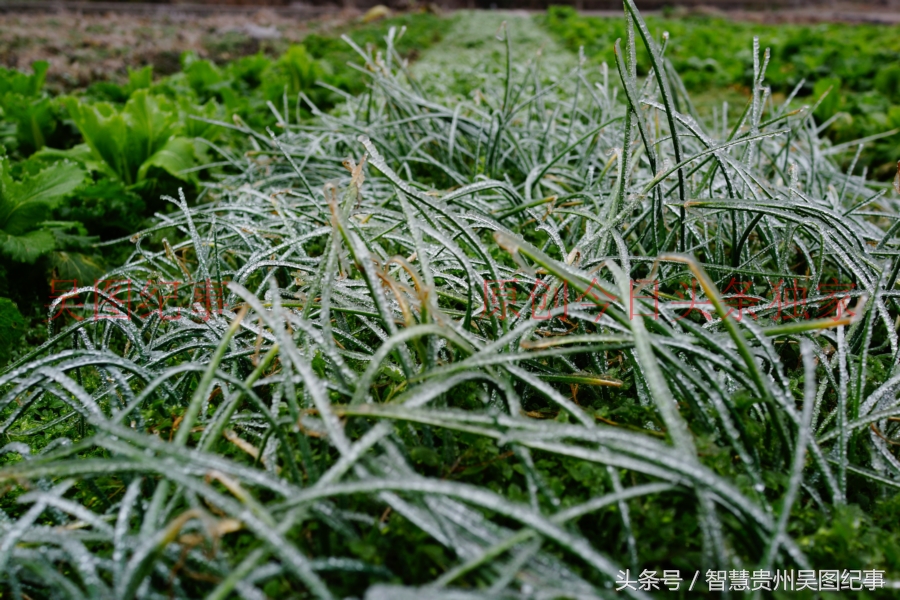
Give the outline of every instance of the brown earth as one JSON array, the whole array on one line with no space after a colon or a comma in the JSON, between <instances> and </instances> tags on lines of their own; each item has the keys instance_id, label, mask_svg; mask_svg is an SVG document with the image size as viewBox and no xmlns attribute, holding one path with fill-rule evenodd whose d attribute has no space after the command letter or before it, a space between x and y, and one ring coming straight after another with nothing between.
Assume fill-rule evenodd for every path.
<instances>
[{"instance_id":1,"label":"brown earth","mask_svg":"<svg viewBox=\"0 0 900 600\"><path fill-rule=\"evenodd\" d=\"M357 10L345 10L314 18L293 15L276 8L256 10L225 6L215 14L192 14L180 11L174 5L171 11L163 10L149 14L131 13L126 9L102 13L63 11L17 13L0 11L0 65L27 70L35 60L49 61L48 86L51 91L60 92L84 87L95 81L107 80L121 82L127 79L127 69L151 65L159 76L179 70L179 57L185 51L193 51L202 57L221 62L261 51L275 56L311 32L325 32L357 21L361 13ZM771 23L852 22L900 23L900 9L883 5L834 2L827 6L802 6L774 11L723 10L701 6L674 9L674 14L713 14L739 20ZM592 15L620 17L621 11L584 11ZM203 7L205 12L214 7Z\"/></svg>"},{"instance_id":2,"label":"brown earth","mask_svg":"<svg viewBox=\"0 0 900 600\"><path fill-rule=\"evenodd\" d=\"M49 61L48 86L52 91L64 91L82 87L98 80L125 81L128 69L153 64L155 73L163 75L177 71L180 66L179 56L185 51L193 51L202 57L221 62L261 51L276 55L312 31L322 32L345 25L356 16L351 13L337 13L315 20L283 16L267 9L241 14L221 14L213 16L163 15L143 16L111 13L101 14L82 14L67 12L46 14L22 13L0 14L0 65L27 71L35 60Z\"/></svg>"}]
</instances>

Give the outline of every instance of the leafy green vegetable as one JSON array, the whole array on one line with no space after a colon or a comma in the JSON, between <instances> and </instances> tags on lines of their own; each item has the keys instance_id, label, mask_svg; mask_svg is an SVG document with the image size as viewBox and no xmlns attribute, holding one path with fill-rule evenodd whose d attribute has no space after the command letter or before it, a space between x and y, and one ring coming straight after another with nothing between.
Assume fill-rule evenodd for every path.
<instances>
[{"instance_id":1,"label":"leafy green vegetable","mask_svg":"<svg viewBox=\"0 0 900 600\"><path fill-rule=\"evenodd\" d=\"M65 281L72 281L77 282L81 285L88 285L93 283L106 271L103 265L92 253L72 251L67 249L54 252L50 256L50 265L54 279ZM70 236L67 240L71 246L73 241L80 244L91 239L85 236L77 236L78 240L73 240L76 236Z\"/></svg>"},{"instance_id":2,"label":"leafy green vegetable","mask_svg":"<svg viewBox=\"0 0 900 600\"><path fill-rule=\"evenodd\" d=\"M324 96L329 92L316 85L317 81L326 79L332 72L329 64L314 59L303 45L293 45L278 60L265 71L264 76L266 98L272 101L280 101L283 94L287 94L288 98L292 101L297 97L298 93L303 92L316 101L320 97Z\"/></svg>"},{"instance_id":3,"label":"leafy green vegetable","mask_svg":"<svg viewBox=\"0 0 900 600\"><path fill-rule=\"evenodd\" d=\"M153 65L148 65L139 69L128 68L128 82L122 85L109 81L101 81L91 84L85 91L85 97L92 100L119 103L124 103L136 90L152 88L153 82Z\"/></svg>"},{"instance_id":4,"label":"leafy green vegetable","mask_svg":"<svg viewBox=\"0 0 900 600\"><path fill-rule=\"evenodd\" d=\"M14 125L14 136L22 153L29 154L45 146L58 126L58 116L50 98L42 93L48 67L48 63L39 60L32 65L33 74L29 75L0 67L0 106L3 112L3 118Z\"/></svg>"},{"instance_id":5,"label":"leafy green vegetable","mask_svg":"<svg viewBox=\"0 0 900 600\"><path fill-rule=\"evenodd\" d=\"M335 32L347 35L362 49L372 46L382 46L390 30L394 28L398 35L395 41L395 50L403 58L413 59L426 49L442 40L445 34L455 21L455 16L445 17L432 14L404 14L377 22L363 28L348 28ZM366 87L367 79L364 74L349 65L359 63L359 57L355 50L331 31L327 34L313 33L303 38L303 44L312 58L329 63L333 73L328 82L341 89L356 94L361 93Z\"/></svg>"},{"instance_id":6,"label":"leafy green vegetable","mask_svg":"<svg viewBox=\"0 0 900 600\"><path fill-rule=\"evenodd\" d=\"M316 84L319 80L329 81L331 77L331 67L327 62L314 59L303 45L293 45L276 62L261 54L250 56L221 67L192 53L186 53L182 58L183 71L158 84L154 90L176 99L183 108L188 97L196 108L211 101L221 104L229 115L238 114L251 126L262 127L271 125L274 117L265 103L268 99L281 108L284 93L293 103L301 91L325 108L329 106L330 92Z\"/></svg>"},{"instance_id":7,"label":"leafy green vegetable","mask_svg":"<svg viewBox=\"0 0 900 600\"><path fill-rule=\"evenodd\" d=\"M67 98L65 104L73 121L84 138L89 154L82 145L67 153L52 153L78 159L89 168L96 169L129 185L144 181L151 167L157 167L180 179L189 180L190 176L182 172L196 164L192 141L177 135L183 128L177 109L166 99L152 95L146 90L141 89L133 93L122 109L108 103L85 104L73 98Z\"/></svg>"},{"instance_id":8,"label":"leafy green vegetable","mask_svg":"<svg viewBox=\"0 0 900 600\"><path fill-rule=\"evenodd\" d=\"M44 147L51 135L56 131L58 119L50 98L33 99L17 94L5 94L2 100L5 117L15 123L15 136L18 143L18 149L25 154L29 154Z\"/></svg>"},{"instance_id":9,"label":"leafy green vegetable","mask_svg":"<svg viewBox=\"0 0 900 600\"><path fill-rule=\"evenodd\" d=\"M141 227L144 217L146 204L140 195L129 189L118 179L102 178L96 182L91 182L79 188L64 202L60 204L56 211L57 217L63 220L83 223L87 230L102 237L118 237L127 235Z\"/></svg>"},{"instance_id":10,"label":"leafy green vegetable","mask_svg":"<svg viewBox=\"0 0 900 600\"><path fill-rule=\"evenodd\" d=\"M0 67L0 94L13 93L28 97L36 97L42 92L46 79L46 75L49 65L46 61L38 61L32 64L33 73L30 75L23 73L17 70Z\"/></svg>"},{"instance_id":11,"label":"leafy green vegetable","mask_svg":"<svg viewBox=\"0 0 900 600\"><path fill-rule=\"evenodd\" d=\"M0 162L0 252L14 261L32 263L39 257L52 251L56 246L56 240L52 231L46 224L52 216L53 210L64 197L76 189L83 181L85 173L79 166L71 163L57 163L19 182L11 178L9 160L4 156Z\"/></svg>"}]
</instances>

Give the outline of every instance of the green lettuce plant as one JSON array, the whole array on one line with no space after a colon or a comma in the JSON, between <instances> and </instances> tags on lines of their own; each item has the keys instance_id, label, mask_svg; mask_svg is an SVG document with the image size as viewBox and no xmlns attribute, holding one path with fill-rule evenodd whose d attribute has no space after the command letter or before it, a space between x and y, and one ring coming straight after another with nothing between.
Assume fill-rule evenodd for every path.
<instances>
[{"instance_id":1,"label":"green lettuce plant","mask_svg":"<svg viewBox=\"0 0 900 600\"><path fill-rule=\"evenodd\" d=\"M0 261L10 267L35 264L41 257L49 256L49 267L61 277L85 280L92 278L99 272L99 267L92 259L79 251L90 241L80 223L51 220L55 211L66 197L82 184L86 174L81 167L71 162L60 162L17 179L12 176L9 160L4 156L0 161ZM16 344L30 325L11 298L0 297L0 366L8 361ZM16 281L4 268L0 273L0 282L7 293Z\"/></svg>"},{"instance_id":2,"label":"green lettuce plant","mask_svg":"<svg viewBox=\"0 0 900 600\"><path fill-rule=\"evenodd\" d=\"M135 91L142 89L150 89L153 84L153 65L148 65L139 69L128 68L128 83L120 84L110 81L101 81L91 84L85 91L85 97L92 100L120 103L125 103Z\"/></svg>"},{"instance_id":3,"label":"green lettuce plant","mask_svg":"<svg viewBox=\"0 0 900 600\"><path fill-rule=\"evenodd\" d=\"M266 98L272 101L280 101L285 92L290 99L295 99L300 91L315 99L323 96L325 89L316 85L318 81L323 80L331 74L330 64L314 59L303 45L293 45L267 71L265 79Z\"/></svg>"},{"instance_id":4,"label":"green lettuce plant","mask_svg":"<svg viewBox=\"0 0 900 600\"><path fill-rule=\"evenodd\" d=\"M0 161L0 252L7 259L19 262L34 263L37 258L54 250L57 246L54 231L65 225L51 221L54 210L65 197L80 186L86 174L81 167L70 162L62 162L50 166L21 180L16 180L11 176L9 160L4 156Z\"/></svg>"},{"instance_id":5,"label":"green lettuce plant","mask_svg":"<svg viewBox=\"0 0 900 600\"><path fill-rule=\"evenodd\" d=\"M174 104L164 98L152 95L144 88L134 92L122 108L106 102L89 104L70 97L65 99L64 103L72 120L84 138L84 142L69 151L53 151L46 154L70 157L84 164L89 170L101 173L130 186L146 181L152 168L158 168L179 179L187 181L192 177L184 172L196 164L193 140L180 135L183 125L178 111Z\"/></svg>"},{"instance_id":6,"label":"green lettuce plant","mask_svg":"<svg viewBox=\"0 0 900 600\"><path fill-rule=\"evenodd\" d=\"M47 166L37 161L24 162L20 167L23 172L21 177L13 177L8 159L4 157L0 163L0 256L11 266L32 265L44 257L48 259L40 269L60 278L91 282L102 270L95 256L93 245L96 241L78 218L85 214L76 201L74 205L67 200L74 196L90 195L95 185L85 185L86 173L80 165L70 162L60 162ZM9 289L16 278L4 273L0 277ZM118 209L120 213L127 213L129 199L127 195L119 201L126 205ZM103 208L107 218L116 212ZM20 290L18 295L26 297L30 294Z\"/></svg>"},{"instance_id":7,"label":"green lettuce plant","mask_svg":"<svg viewBox=\"0 0 900 600\"><path fill-rule=\"evenodd\" d=\"M8 130L8 135L14 139L20 152L29 154L45 146L58 127L58 116L50 98L43 91L48 65L46 61L37 61L32 66L33 73L29 75L18 71L0 67L0 104L3 119L11 126Z\"/></svg>"}]
</instances>

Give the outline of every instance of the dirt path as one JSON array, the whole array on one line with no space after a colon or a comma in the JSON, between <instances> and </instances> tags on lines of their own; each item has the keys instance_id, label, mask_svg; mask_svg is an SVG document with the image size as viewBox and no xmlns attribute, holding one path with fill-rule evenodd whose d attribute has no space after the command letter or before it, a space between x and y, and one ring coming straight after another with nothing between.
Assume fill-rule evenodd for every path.
<instances>
[{"instance_id":1,"label":"dirt path","mask_svg":"<svg viewBox=\"0 0 900 600\"><path fill-rule=\"evenodd\" d=\"M413 67L413 72L424 82L440 87L457 80L452 74L474 67L477 76L485 81L496 77L497 68L505 68L506 44L496 38L505 21L509 29L514 69L521 70L538 58L541 62L541 71L545 74L565 74L577 65L577 59L569 52L557 44L546 31L537 24L532 15L524 11L459 11L451 28L439 43L425 51ZM473 87L475 82L468 82Z\"/></svg>"}]
</instances>

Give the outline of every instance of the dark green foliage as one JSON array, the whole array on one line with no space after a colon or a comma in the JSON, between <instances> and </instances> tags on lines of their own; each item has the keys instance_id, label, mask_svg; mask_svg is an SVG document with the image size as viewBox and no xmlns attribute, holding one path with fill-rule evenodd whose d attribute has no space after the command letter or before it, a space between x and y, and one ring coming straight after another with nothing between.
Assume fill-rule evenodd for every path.
<instances>
[{"instance_id":1,"label":"dark green foliage","mask_svg":"<svg viewBox=\"0 0 900 600\"><path fill-rule=\"evenodd\" d=\"M27 321L19 311L17 306L8 298L0 297L0 367L4 366L11 356L19 341L24 336L27 325Z\"/></svg>"},{"instance_id":2,"label":"dark green foliage","mask_svg":"<svg viewBox=\"0 0 900 600\"><path fill-rule=\"evenodd\" d=\"M109 178L101 178L97 181L84 185L56 210L58 216L63 220L80 222L90 231L104 239L109 239L126 236L140 228L144 220L145 210L145 203L141 196L131 191L120 180Z\"/></svg>"},{"instance_id":3,"label":"dark green foliage","mask_svg":"<svg viewBox=\"0 0 900 600\"><path fill-rule=\"evenodd\" d=\"M826 132L834 142L843 143L900 127L900 26L831 24L801 25L764 25L711 17L667 18L647 17L647 24L659 41L664 31L669 33L665 56L678 73L689 91L706 93L733 87L746 91L752 85L753 59L750 49L753 37L758 37L761 45L772 50L766 81L774 94L784 97L799 85L799 99L813 105L827 88L833 86L832 92L815 113L820 124L839 112L845 113ZM549 30L561 39L570 50L576 51L583 46L588 57L614 65L613 46L616 39L626 37L621 19L582 17L569 7L557 6L549 9L543 21ZM862 160L881 179L891 178L898 158L899 134L877 142L864 153ZM638 48L638 70L647 67L646 50ZM733 107L733 117L739 116L741 107Z\"/></svg>"},{"instance_id":4,"label":"dark green foliage","mask_svg":"<svg viewBox=\"0 0 900 600\"><path fill-rule=\"evenodd\" d=\"M22 180L13 179L8 159L3 156L0 160L0 255L12 261L30 263L53 250L56 246L51 220L53 212L63 199L80 185L86 173L73 163L59 163L35 173L30 173Z\"/></svg>"},{"instance_id":5,"label":"dark green foliage","mask_svg":"<svg viewBox=\"0 0 900 600\"><path fill-rule=\"evenodd\" d=\"M403 35L396 42L395 49L401 57L413 60L424 50L441 40L444 34L452 25L453 17L445 17L429 14L409 14L387 19L356 30L349 29L341 33L346 33L358 47L364 50L368 47L383 47L385 37L391 28L404 29ZM354 94L358 94L364 90L367 82L366 77L356 68L351 67L348 63L358 66L360 57L349 45L337 36L329 33L328 35L313 33L304 38L303 44L312 57L330 63L334 78L328 83Z\"/></svg>"},{"instance_id":6,"label":"dark green foliage","mask_svg":"<svg viewBox=\"0 0 900 600\"><path fill-rule=\"evenodd\" d=\"M29 75L13 70L0 67L0 118L12 126L9 133L17 150L24 155L28 155L51 142L59 124L59 114L50 97L45 94L43 89L49 64L40 60L32 65L33 74ZM5 145L9 146L8 142L4 141Z\"/></svg>"}]
</instances>

